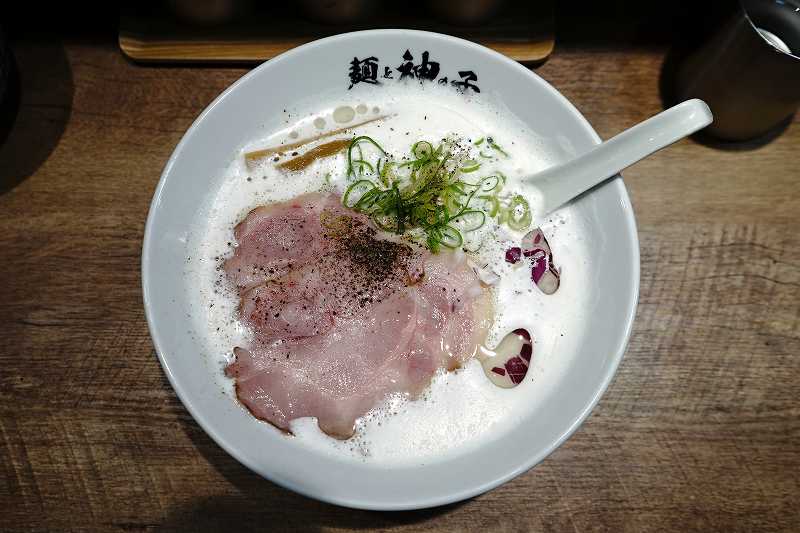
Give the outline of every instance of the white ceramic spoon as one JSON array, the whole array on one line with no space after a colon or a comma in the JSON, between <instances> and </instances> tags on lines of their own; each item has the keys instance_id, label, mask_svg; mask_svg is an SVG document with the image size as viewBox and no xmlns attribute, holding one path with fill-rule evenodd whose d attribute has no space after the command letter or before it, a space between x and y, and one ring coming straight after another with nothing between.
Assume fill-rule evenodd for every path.
<instances>
[{"instance_id":1,"label":"white ceramic spoon","mask_svg":"<svg viewBox=\"0 0 800 533\"><path fill-rule=\"evenodd\" d=\"M540 220L554 210L593 187L616 175L622 170L655 152L709 125L713 119L712 114L706 103L698 99L692 99L681 103L654 116L626 130L582 155L566 163L552 167L522 180L526 187L530 188L528 197L533 197L532 211L535 218Z\"/></svg>"}]
</instances>

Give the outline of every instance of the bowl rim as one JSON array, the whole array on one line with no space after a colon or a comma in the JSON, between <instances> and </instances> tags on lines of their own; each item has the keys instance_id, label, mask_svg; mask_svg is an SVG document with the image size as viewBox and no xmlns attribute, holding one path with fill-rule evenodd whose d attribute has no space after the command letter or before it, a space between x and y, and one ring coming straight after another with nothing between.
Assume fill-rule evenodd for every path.
<instances>
[{"instance_id":1,"label":"bowl rim","mask_svg":"<svg viewBox=\"0 0 800 533\"><path fill-rule=\"evenodd\" d=\"M297 55L332 42L369 36L399 34L406 36L418 36L450 42L487 55L492 59L535 79L573 115L595 144L599 144L601 139L589 122L569 100L542 77L519 63L489 48L467 40L442 33L396 28L355 31L339 34L312 41L287 51L250 70L220 93L197 117L183 135L163 168L150 205L146 222L142 247L141 272L144 309L150 335L160 364L178 398L198 425L226 452L253 472L280 486L310 498L336 505L362 510L406 510L430 508L460 501L482 494L528 471L547 457L573 435L588 417L608 388L615 375L629 343L637 308L640 288L640 251L637 226L629 195L620 175L609 182L626 206L624 220L631 251L633 282L631 296L627 302L624 328L613 354L610 354L608 369L602 377L601 385L581 412L561 435L538 453L532 454L514 468L494 476L482 483L425 500L406 499L398 504L388 505L330 494L321 494L285 479L278 478L239 452L237 448L216 430L215 426L193 402L175 374L163 352L161 336L165 334L154 318L151 306L149 265L154 239L154 220L169 174L193 135L205 118L219 103L260 72L280 62L290 61Z\"/></svg>"}]
</instances>

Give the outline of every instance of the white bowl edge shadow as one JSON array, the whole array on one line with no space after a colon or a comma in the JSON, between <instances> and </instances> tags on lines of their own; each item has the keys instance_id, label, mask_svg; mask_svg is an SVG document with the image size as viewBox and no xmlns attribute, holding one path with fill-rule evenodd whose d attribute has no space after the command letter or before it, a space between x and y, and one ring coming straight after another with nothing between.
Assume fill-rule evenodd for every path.
<instances>
[{"instance_id":1,"label":"white bowl edge shadow","mask_svg":"<svg viewBox=\"0 0 800 533\"><path fill-rule=\"evenodd\" d=\"M142 258L142 281L144 304L149 329L159 360L173 388L183 404L203 430L224 450L251 470L279 485L308 497L347 507L372 510L404 510L434 507L464 500L483 493L525 472L540 462L569 438L586 419L610 385L630 339L638 301L640 276L639 244L635 220L627 190L619 177L601 187L613 187L618 197L623 214L631 256L625 260L630 262L632 276L629 299L621 305L627 310L613 353L607 354L608 362L605 372L600 379L600 385L581 411L574 416L559 436L538 452L524 458L514 467L498 473L479 483L435 497L418 498L412 494L395 502L376 502L330 493L321 493L310 487L273 473L244 454L218 430L217 425L196 406L171 366L165 352L163 336L171 333L166 329L162 330L154 318L153 303L155 297L150 293L152 257L156 230L154 221L161 202L168 176L207 116L222 102L236 92L238 88L279 62L290 61L293 57L333 42L364 38L387 37L400 37L455 44L489 56L511 68L522 72L544 88L571 113L596 145L600 142L600 138L582 114L559 92L544 80L521 65L496 52L471 42L448 36L415 30L365 30L326 38L303 45L279 56L250 71L222 92L196 119L181 139L164 168L151 204L144 235Z\"/></svg>"}]
</instances>

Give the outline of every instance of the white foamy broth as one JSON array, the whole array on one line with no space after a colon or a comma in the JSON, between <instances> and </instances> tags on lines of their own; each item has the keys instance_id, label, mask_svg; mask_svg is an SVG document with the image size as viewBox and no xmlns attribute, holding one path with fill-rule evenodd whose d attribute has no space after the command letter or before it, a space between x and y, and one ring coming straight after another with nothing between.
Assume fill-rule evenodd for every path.
<instances>
[{"instance_id":1,"label":"white foamy broth","mask_svg":"<svg viewBox=\"0 0 800 533\"><path fill-rule=\"evenodd\" d=\"M514 191L517 179L550 165L552 157L544 141L488 95L466 96L445 87L406 88L371 92L368 99L353 91L347 99L329 99L326 107L287 110L282 121L286 127L242 147L239 153L231 154L232 161L200 212L187 245L186 291L194 298L192 317L197 336L205 341L209 369L216 374L222 390L236 403L232 380L224 376L223 369L232 356L232 347L246 345L248 333L238 319L238 297L220 267L233 252L235 226L256 206L287 200L305 192L332 189L342 193L348 185L345 153L318 160L301 172L287 174L274 166L291 158L291 149L275 162L272 156L248 169L242 154L250 151L287 144L380 116L387 117L318 142L364 134L373 138L398 160L407 155L413 142L426 139L435 146L444 138L460 137L467 146L481 138L492 137L511 157L482 160L475 146L471 155L483 163L480 170L463 177L479 179L498 169L509 178L503 191ZM541 401L558 383L580 345L590 294L586 243L582 240L586 223L574 207L565 206L540 224L553 251L555 265L561 269L561 284L556 294L544 295L530 280L530 268L514 268L504 260L504 251L511 246L518 246L523 233L512 231L489 218L482 229L464 235L467 248L484 242L474 257L477 262L488 263L502 278L491 290L495 299L495 312L486 345L492 347L515 328L525 328L532 334L534 345L532 362L524 381L512 389L503 389L491 383L477 360L470 360L463 368L453 372L440 371L420 398L413 400L395 394L358 421L355 436L343 442L322 434L313 418L297 419L290 424L296 444L340 457L382 465L427 463L439 456L466 451L490 439L498 438L523 417L540 410ZM268 431L279 431L254 418L252 423L263 424Z\"/></svg>"}]
</instances>

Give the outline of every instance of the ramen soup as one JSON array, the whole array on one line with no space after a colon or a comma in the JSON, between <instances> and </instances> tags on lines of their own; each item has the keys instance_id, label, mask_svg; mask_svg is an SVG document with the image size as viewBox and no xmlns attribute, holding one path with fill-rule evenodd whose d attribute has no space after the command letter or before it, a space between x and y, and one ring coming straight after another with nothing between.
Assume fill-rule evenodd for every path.
<instances>
[{"instance_id":1,"label":"ramen soup","mask_svg":"<svg viewBox=\"0 0 800 533\"><path fill-rule=\"evenodd\" d=\"M504 107L485 95L466 95L450 89L412 85L345 100L331 99L327 105L286 111L283 128L255 140L236 153L200 213L187 243L186 284L193 297L193 325L208 347L206 355L223 391L264 424L265 431L281 432L301 446L355 460L387 464L425 461L456 448L468 449L503 433L547 395L577 352L586 318L589 273L584 221L569 204L533 226L535 200L524 195L519 179L553 164L549 147Z\"/></svg>"}]
</instances>

